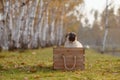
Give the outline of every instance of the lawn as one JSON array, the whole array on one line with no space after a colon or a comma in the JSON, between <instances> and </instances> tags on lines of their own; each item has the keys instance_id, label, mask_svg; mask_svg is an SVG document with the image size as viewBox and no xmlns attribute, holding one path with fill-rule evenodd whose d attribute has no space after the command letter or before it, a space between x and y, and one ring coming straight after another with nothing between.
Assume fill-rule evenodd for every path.
<instances>
[{"instance_id":1,"label":"lawn","mask_svg":"<svg viewBox=\"0 0 120 80\"><path fill-rule=\"evenodd\" d=\"M95 51L90 49L86 49L85 52L85 70L81 71L79 70L73 71L69 71L53 70L53 52L52 48L46 48L44 49L28 50L22 51L20 50L8 52L9 51L2 51L0 54L0 80L120 80L120 57L110 56L112 55L99 54L99 53Z\"/></svg>"}]
</instances>

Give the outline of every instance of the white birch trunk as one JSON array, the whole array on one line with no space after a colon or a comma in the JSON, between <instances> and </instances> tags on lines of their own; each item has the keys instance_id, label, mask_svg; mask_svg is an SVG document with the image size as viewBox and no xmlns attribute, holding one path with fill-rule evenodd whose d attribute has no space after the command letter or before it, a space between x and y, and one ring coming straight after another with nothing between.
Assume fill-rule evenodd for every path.
<instances>
[{"instance_id":1,"label":"white birch trunk","mask_svg":"<svg viewBox=\"0 0 120 80\"><path fill-rule=\"evenodd\" d=\"M30 12L31 10L30 9L32 4L30 3L32 3L31 0L28 4L28 6L26 6L26 14L24 15L25 17L25 21L24 26L25 26L23 34L23 43L27 45L28 49L29 48L30 38L31 40L30 35L29 25L30 17Z\"/></svg>"},{"instance_id":2,"label":"white birch trunk","mask_svg":"<svg viewBox=\"0 0 120 80\"><path fill-rule=\"evenodd\" d=\"M18 26L17 27L18 31L16 36L14 37L17 37L16 42L16 47L19 48L20 48L20 37L22 33L21 29L22 30L23 21L22 23L22 17L23 19L25 9L24 6L22 7L21 8L20 12L21 12L18 18L17 24Z\"/></svg>"},{"instance_id":3,"label":"white birch trunk","mask_svg":"<svg viewBox=\"0 0 120 80\"><path fill-rule=\"evenodd\" d=\"M39 14L38 27L38 39L40 40L38 40L40 47L42 44L42 32L43 20L43 10L44 12L43 5L44 5L43 0L41 0L40 3L40 9Z\"/></svg>"},{"instance_id":4,"label":"white birch trunk","mask_svg":"<svg viewBox=\"0 0 120 80\"><path fill-rule=\"evenodd\" d=\"M24 3L21 3L26 1L22 0L15 0L15 1L14 5L12 0L6 0L4 8L4 12L5 26L4 23L2 27L0 24L0 47L1 45L3 49L7 49L12 46L10 46L9 42L14 41L13 43L12 43L14 47L19 48L23 48L25 43L26 46L27 44L27 48L34 48L40 46L44 47L48 44L53 45L55 44L55 41L57 41L57 44L60 45L62 44L63 32L63 17L59 18L58 17L56 22L56 16L60 14L56 14L57 10L57 8L50 16L48 9L47 3L44 3L44 0L31 0L27 3L29 4L21 5ZM38 22L35 22L35 17L38 16L39 16L37 20L36 21ZM50 20L51 23L49 24L48 20ZM51 27L48 26L51 25ZM51 16L53 17L48 17ZM39 11L37 11L38 9ZM36 13L38 12L38 14ZM55 27L56 26L58 27ZM49 32L50 31L52 32Z\"/></svg>"},{"instance_id":5,"label":"white birch trunk","mask_svg":"<svg viewBox=\"0 0 120 80\"><path fill-rule=\"evenodd\" d=\"M60 29L59 34L59 41L58 45L60 46L62 44L63 32L63 16L61 16L60 23L60 27L59 31Z\"/></svg>"},{"instance_id":6,"label":"white birch trunk","mask_svg":"<svg viewBox=\"0 0 120 80\"><path fill-rule=\"evenodd\" d=\"M4 34L3 35L4 32L4 26L2 21L0 21L0 48L2 49L4 46L4 38L3 40Z\"/></svg>"},{"instance_id":7,"label":"white birch trunk","mask_svg":"<svg viewBox=\"0 0 120 80\"><path fill-rule=\"evenodd\" d=\"M42 44L42 35L43 23L43 18L42 16L41 20L38 25L39 29L38 27L38 33L39 41L40 45L39 43L40 47Z\"/></svg>"},{"instance_id":8,"label":"white birch trunk","mask_svg":"<svg viewBox=\"0 0 120 80\"><path fill-rule=\"evenodd\" d=\"M33 29L32 34L32 38L30 44L32 48L34 48L38 47L37 41L38 43L37 38L37 32L33 32L35 29L36 28L34 22L35 24L35 19L38 6L39 2L39 0L37 0L34 5L34 9L33 7L34 11L34 13L32 15L34 19L33 19L32 23L32 27L31 28ZM32 9L32 11L33 11L33 10Z\"/></svg>"},{"instance_id":9,"label":"white birch trunk","mask_svg":"<svg viewBox=\"0 0 120 80\"><path fill-rule=\"evenodd\" d=\"M47 10L46 15L44 21L44 25L42 35L43 33L42 38L42 45L40 46L45 47L47 40L46 41L47 37L48 27L48 12Z\"/></svg>"},{"instance_id":10,"label":"white birch trunk","mask_svg":"<svg viewBox=\"0 0 120 80\"><path fill-rule=\"evenodd\" d=\"M2 38L3 42L2 45L2 49L7 50L8 50L8 44L9 46L8 39L8 28L7 24L4 25L3 23L4 28L3 26L3 33ZM9 8L10 2L7 0L5 6L5 10L4 8L5 12L4 10L5 15L4 13L5 23L6 23L7 18L6 20L7 17L8 11L9 13Z\"/></svg>"},{"instance_id":11,"label":"white birch trunk","mask_svg":"<svg viewBox=\"0 0 120 80\"><path fill-rule=\"evenodd\" d=\"M30 11L29 18L30 16L28 24L29 28L29 32L30 31L28 35L29 35L30 41L29 45L27 46L30 48L32 48L32 44L35 44L31 42L35 41L34 40L34 34L35 36L34 31L34 27L35 29L34 24L35 16L38 4L39 1L37 0L36 2L32 3L32 1L30 2L31 6L31 11L30 9L29 13ZM32 4L33 4L33 5L32 6Z\"/></svg>"},{"instance_id":12,"label":"white birch trunk","mask_svg":"<svg viewBox=\"0 0 120 80\"><path fill-rule=\"evenodd\" d=\"M50 41L53 46L55 43L55 32L54 34L55 28L54 30L55 26L55 20L53 20L51 24L51 28Z\"/></svg>"}]
</instances>

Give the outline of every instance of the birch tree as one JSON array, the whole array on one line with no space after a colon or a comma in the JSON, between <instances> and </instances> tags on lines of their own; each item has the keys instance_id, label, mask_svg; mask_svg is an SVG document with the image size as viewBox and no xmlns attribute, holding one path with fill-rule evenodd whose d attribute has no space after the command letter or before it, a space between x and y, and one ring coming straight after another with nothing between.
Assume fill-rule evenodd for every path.
<instances>
[{"instance_id":1,"label":"birch tree","mask_svg":"<svg viewBox=\"0 0 120 80\"><path fill-rule=\"evenodd\" d=\"M62 45L63 41L64 41L63 39L65 31L64 24L66 23L65 18L67 18L66 15L69 11L73 10L74 6L75 6L82 1L80 0L75 0L77 1L71 0L1 0L0 3L0 14L2 14L3 18L2 22L0 19L0 47L3 49L12 49L25 48L23 49L30 48L34 48L50 46L54 45L58 45L58 46ZM67 4L68 6L66 7L65 5Z\"/></svg>"}]
</instances>

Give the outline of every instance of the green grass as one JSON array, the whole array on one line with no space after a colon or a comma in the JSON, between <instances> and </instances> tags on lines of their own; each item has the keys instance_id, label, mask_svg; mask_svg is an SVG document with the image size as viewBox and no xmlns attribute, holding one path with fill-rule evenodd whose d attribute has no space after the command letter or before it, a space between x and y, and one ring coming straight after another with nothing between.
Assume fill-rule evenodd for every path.
<instances>
[{"instance_id":1,"label":"green grass","mask_svg":"<svg viewBox=\"0 0 120 80\"><path fill-rule=\"evenodd\" d=\"M0 80L120 80L120 57L114 57L114 56L98 54L99 53L93 50L86 50L85 53L85 70L83 71L78 70L74 71L67 71L53 70L53 55L52 48L44 48L46 49L29 50L23 51L25 52L15 51L14 52L2 51L0 54Z\"/></svg>"}]
</instances>

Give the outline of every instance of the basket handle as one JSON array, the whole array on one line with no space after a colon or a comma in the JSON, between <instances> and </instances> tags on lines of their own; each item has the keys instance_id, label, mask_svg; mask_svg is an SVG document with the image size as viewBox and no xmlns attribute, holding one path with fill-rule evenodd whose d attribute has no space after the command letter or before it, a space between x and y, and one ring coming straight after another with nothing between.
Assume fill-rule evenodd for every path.
<instances>
[{"instance_id":1,"label":"basket handle","mask_svg":"<svg viewBox=\"0 0 120 80\"><path fill-rule=\"evenodd\" d=\"M64 66L66 70L73 70L75 68L76 64L76 56L74 56L74 59L73 66L70 68L67 67L66 60L65 56L63 54L62 58L63 56Z\"/></svg>"}]
</instances>

